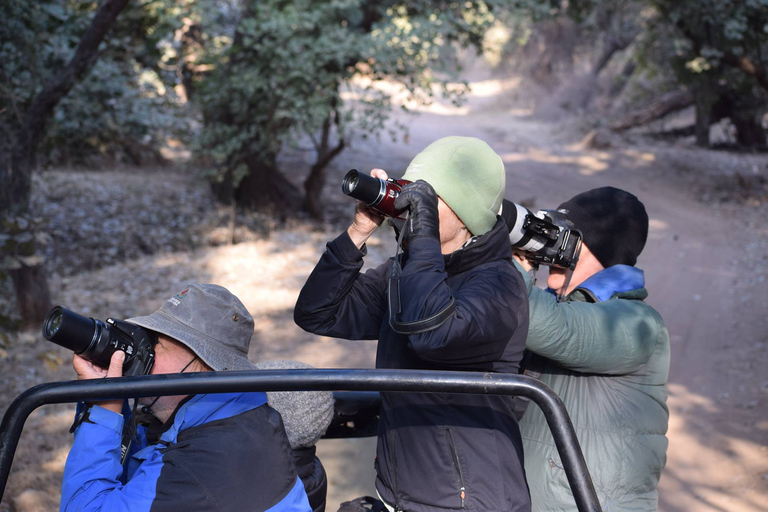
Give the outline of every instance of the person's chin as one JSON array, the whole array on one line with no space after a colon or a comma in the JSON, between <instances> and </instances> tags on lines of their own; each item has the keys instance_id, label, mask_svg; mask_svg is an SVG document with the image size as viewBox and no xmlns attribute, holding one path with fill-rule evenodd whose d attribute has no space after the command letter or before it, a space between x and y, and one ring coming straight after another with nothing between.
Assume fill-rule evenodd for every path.
<instances>
[{"instance_id":1,"label":"person's chin","mask_svg":"<svg viewBox=\"0 0 768 512\"><path fill-rule=\"evenodd\" d=\"M549 267L549 276L547 282L547 286L552 289L558 289L564 285L565 281L565 270L553 267Z\"/></svg>"}]
</instances>

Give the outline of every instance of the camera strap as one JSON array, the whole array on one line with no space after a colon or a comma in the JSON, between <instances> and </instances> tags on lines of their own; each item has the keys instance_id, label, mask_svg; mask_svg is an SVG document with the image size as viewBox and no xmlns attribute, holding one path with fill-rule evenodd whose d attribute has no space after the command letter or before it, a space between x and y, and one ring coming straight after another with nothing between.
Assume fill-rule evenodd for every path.
<instances>
[{"instance_id":1,"label":"camera strap","mask_svg":"<svg viewBox=\"0 0 768 512\"><path fill-rule=\"evenodd\" d=\"M556 294L556 299L558 303L565 302L567 299L567 291L570 285L571 280L573 275L573 270L569 268L565 273L566 279L563 287L558 290Z\"/></svg>"},{"instance_id":2,"label":"camera strap","mask_svg":"<svg viewBox=\"0 0 768 512\"><path fill-rule=\"evenodd\" d=\"M519 373L539 380L547 364L547 358L534 353L529 350L525 350L520 365L520 369ZM531 402L529 398L521 396L515 396L514 401L515 405L514 410L514 414L518 422L522 419Z\"/></svg>"},{"instance_id":3,"label":"camera strap","mask_svg":"<svg viewBox=\"0 0 768 512\"><path fill-rule=\"evenodd\" d=\"M402 271L401 261L402 253L402 243L406 229L402 229L399 235L396 252L389 274L387 291L388 295L389 319L389 325L396 333L410 335L415 334L419 334L436 329L446 322L450 317L454 315L456 308L455 302L452 296L449 304L435 315L425 319L412 322L401 322L399 319L402 312L400 297L400 278Z\"/></svg>"},{"instance_id":4,"label":"camera strap","mask_svg":"<svg viewBox=\"0 0 768 512\"><path fill-rule=\"evenodd\" d=\"M121 441L121 465L125 465L126 461L128 455L137 431L137 426L138 420L137 415L138 403L138 399L134 399L134 403L130 419L124 426Z\"/></svg>"},{"instance_id":5,"label":"camera strap","mask_svg":"<svg viewBox=\"0 0 768 512\"><path fill-rule=\"evenodd\" d=\"M82 411L76 416L75 420L70 428L69 432L70 434L74 433L77 428L84 422L93 423L90 419L90 411L93 405L87 402L83 407Z\"/></svg>"},{"instance_id":6,"label":"camera strap","mask_svg":"<svg viewBox=\"0 0 768 512\"><path fill-rule=\"evenodd\" d=\"M134 404L131 413L131 418L125 425L123 429L121 444L121 465L125 464L132 444L136 436L139 420L139 413L146 415L152 415L151 409L161 396L157 396L150 404L142 406L139 411L139 400L134 398ZM197 358L196 354L191 361L185 365L179 373L183 373Z\"/></svg>"}]
</instances>

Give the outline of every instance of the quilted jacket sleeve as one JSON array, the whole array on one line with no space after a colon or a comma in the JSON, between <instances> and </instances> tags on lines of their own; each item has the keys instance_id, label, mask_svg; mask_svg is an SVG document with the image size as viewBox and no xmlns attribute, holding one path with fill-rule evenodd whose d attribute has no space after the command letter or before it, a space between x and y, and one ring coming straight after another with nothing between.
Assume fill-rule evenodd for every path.
<instances>
[{"instance_id":1,"label":"quilted jacket sleeve","mask_svg":"<svg viewBox=\"0 0 768 512\"><path fill-rule=\"evenodd\" d=\"M637 300L612 299L597 303L572 301L558 303L553 295L534 286L528 274L515 262L525 279L529 297L530 323L526 348L542 356L546 357L571 370L588 373L613 374L625 374L635 372L648 361L663 333L663 324L659 316L652 308Z\"/></svg>"},{"instance_id":2,"label":"quilted jacket sleeve","mask_svg":"<svg viewBox=\"0 0 768 512\"><path fill-rule=\"evenodd\" d=\"M294 321L303 329L309 332L347 339L377 339L386 310L385 294L387 273L389 268L389 262L365 273L361 273L364 253L357 249L345 231L333 241L327 244L327 248L303 287L294 310Z\"/></svg>"}]
</instances>

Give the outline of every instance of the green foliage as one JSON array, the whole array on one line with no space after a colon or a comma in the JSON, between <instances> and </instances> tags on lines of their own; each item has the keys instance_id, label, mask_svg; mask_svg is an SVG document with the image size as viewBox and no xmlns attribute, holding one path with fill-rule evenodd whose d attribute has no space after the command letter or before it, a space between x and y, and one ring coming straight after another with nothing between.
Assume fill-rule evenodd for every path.
<instances>
[{"instance_id":1,"label":"green foliage","mask_svg":"<svg viewBox=\"0 0 768 512\"><path fill-rule=\"evenodd\" d=\"M768 107L768 81L764 75L768 67L768 32L764 29L768 23L768 0L731 1L711 0L686 0L682 1L654 0L649 3L655 8L655 15L649 21L641 49L654 57L646 60L658 68L665 62L673 72L675 81L691 89L694 93L700 108L713 109L716 117L729 117L737 126L739 132L757 130L758 135L750 136L746 133L738 133L739 139L744 144L765 145L764 137L759 136L761 119Z\"/></svg>"},{"instance_id":2,"label":"green foliage","mask_svg":"<svg viewBox=\"0 0 768 512\"><path fill-rule=\"evenodd\" d=\"M142 147L150 152L162 144L162 137L182 132L186 122L181 117L176 98L172 91L163 84L152 70L142 69L134 62L126 63L110 59L103 59L96 63L89 78L77 84L58 106L49 125L47 136L41 151L49 163L85 163L93 156L107 156L120 160L127 159L139 165L145 157Z\"/></svg>"},{"instance_id":3,"label":"green foliage","mask_svg":"<svg viewBox=\"0 0 768 512\"><path fill-rule=\"evenodd\" d=\"M492 4L487 2L366 2L359 0L296 1L268 0L257 2L246 2L236 32L231 35L231 44L207 48L207 63L215 70L201 83L199 100L203 109L205 122L197 151L211 163L213 179L219 180L235 171L234 186L246 173L245 160L254 157L271 163L286 143L317 134L326 121L333 118L338 128L337 137L344 138L354 131L366 135L378 135L391 128L388 123L393 96L401 94L408 105L429 104L437 93L459 104L466 89L466 85L449 86L459 68L455 56L457 47L480 46L483 35L493 22ZM400 87L382 87L383 80Z\"/></svg>"},{"instance_id":4,"label":"green foliage","mask_svg":"<svg viewBox=\"0 0 768 512\"><path fill-rule=\"evenodd\" d=\"M132 2L103 46L99 60L86 78L75 86L56 108L54 116L48 124L47 138L39 149L44 161L77 163L94 154L114 153L116 147L157 144L159 138L184 126L176 112L178 101L173 89L175 78L161 69L162 49L161 41L167 34L171 16L158 7L171 3L142 0ZM8 151L20 129L21 119L36 95L67 64L98 5L97 1L69 0L42 0L34 2L19 0L0 0L0 12L4 12L4 21L0 26L0 111L0 137L8 145L0 150Z\"/></svg>"},{"instance_id":5,"label":"green foliage","mask_svg":"<svg viewBox=\"0 0 768 512\"><path fill-rule=\"evenodd\" d=\"M768 2L761 0L734 1L710 0L653 0L648 2L655 7L658 14L655 20L666 35L673 37L674 58L683 64L680 73L702 74L709 72L717 74L721 73L723 64L731 66L730 57L743 57L749 59L759 66L766 67L763 57L768 49L768 32L764 29L768 23ZM654 25L650 25L648 34L653 34Z\"/></svg>"},{"instance_id":6,"label":"green foliage","mask_svg":"<svg viewBox=\"0 0 768 512\"><path fill-rule=\"evenodd\" d=\"M62 28L71 24L76 31L76 20L70 20L69 11L57 1L26 2L21 0L0 0L0 10L5 18L0 25L0 97L0 151L8 154L14 145L25 111L44 83L56 69L60 69L63 63L57 56L57 48L64 47L69 48L76 43L73 34L65 35Z\"/></svg>"}]
</instances>

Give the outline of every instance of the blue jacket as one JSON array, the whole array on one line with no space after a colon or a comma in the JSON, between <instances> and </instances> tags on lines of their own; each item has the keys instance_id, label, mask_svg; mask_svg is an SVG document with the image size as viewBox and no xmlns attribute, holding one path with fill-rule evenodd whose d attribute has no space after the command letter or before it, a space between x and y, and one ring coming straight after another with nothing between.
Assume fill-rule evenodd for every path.
<instances>
[{"instance_id":1,"label":"blue jacket","mask_svg":"<svg viewBox=\"0 0 768 512\"><path fill-rule=\"evenodd\" d=\"M120 448L124 416L97 406L91 408L88 419L77 427L73 446L65 465L60 511L172 511L189 512L217 510L228 511L311 511L306 494L292 462L289 446L280 415L266 404L266 393L246 393L198 395L192 397L177 410L172 423L155 444L148 444L145 428L139 427L126 469L120 463Z\"/></svg>"},{"instance_id":2,"label":"blue jacket","mask_svg":"<svg viewBox=\"0 0 768 512\"><path fill-rule=\"evenodd\" d=\"M387 290L390 262L361 274L364 253L357 249L345 232L330 244L301 291L293 316L298 325L311 332L347 339L378 339L376 368L455 370L517 374L528 326L528 306L524 282L511 263L511 253L505 223L500 219L493 229L452 254L442 256L439 240L426 237L415 238L410 244L400 280L402 322L411 322L431 317L446 307L453 297L456 313L437 329L419 334L398 334L389 325ZM504 396L433 393L382 393L376 465L377 473L376 488L385 501L412 512L433 512L459 509L505 512L530 510L529 494L522 466L522 441L513 413L514 399Z\"/></svg>"}]
</instances>

